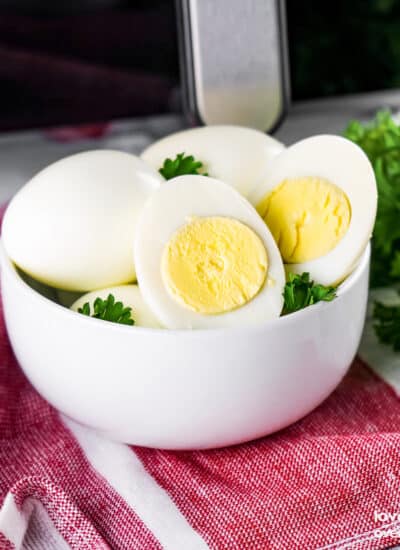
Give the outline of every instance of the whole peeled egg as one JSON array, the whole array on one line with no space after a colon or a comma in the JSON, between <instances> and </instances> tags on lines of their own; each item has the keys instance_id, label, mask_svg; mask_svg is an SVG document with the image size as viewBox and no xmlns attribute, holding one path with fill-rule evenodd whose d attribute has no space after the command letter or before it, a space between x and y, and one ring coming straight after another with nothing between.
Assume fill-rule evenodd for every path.
<instances>
[{"instance_id":1,"label":"whole peeled egg","mask_svg":"<svg viewBox=\"0 0 400 550\"><path fill-rule=\"evenodd\" d=\"M2 229L2 238L4 247L11 260L21 269L39 281L58 288L83 291L123 284L135 280L136 274L131 252L138 216L146 200L163 180L159 173L139 158L129 153L107 150L97 150L76 154L53 163L33 177L12 199L5 213Z\"/></svg>"},{"instance_id":2,"label":"whole peeled egg","mask_svg":"<svg viewBox=\"0 0 400 550\"><path fill-rule=\"evenodd\" d=\"M202 163L204 171L211 177L221 180L235 188L239 193L248 198L252 189L263 181L271 160L285 149L284 145L272 137L260 131L254 129L230 125L213 125L189 129L172 134L156 142L143 151L140 157L156 169L160 169L167 158L173 159L179 154L191 155L198 161Z\"/></svg>"}]
</instances>

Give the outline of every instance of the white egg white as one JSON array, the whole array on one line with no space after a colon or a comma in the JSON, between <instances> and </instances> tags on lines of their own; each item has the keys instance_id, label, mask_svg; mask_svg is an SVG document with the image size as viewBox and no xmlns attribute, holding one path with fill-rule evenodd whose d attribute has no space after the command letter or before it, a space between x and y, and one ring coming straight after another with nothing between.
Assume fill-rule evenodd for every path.
<instances>
[{"instance_id":1,"label":"white egg white","mask_svg":"<svg viewBox=\"0 0 400 550\"><path fill-rule=\"evenodd\" d=\"M160 324L144 300L138 286L136 285L120 285L122 286L111 287L91 292L82 296L72 304L71 309L76 311L88 302L92 312L93 310L94 301L99 297L104 300L111 294L114 296L116 302L121 301L125 307L131 307L133 311L131 315L135 322L135 326L159 328Z\"/></svg>"},{"instance_id":2,"label":"white egg white","mask_svg":"<svg viewBox=\"0 0 400 550\"><path fill-rule=\"evenodd\" d=\"M4 216L2 237L5 249L10 258L23 270L40 281L57 288L82 291L130 282L135 280L135 271L131 252L137 219L145 201L163 180L159 173L135 155L106 149L77 154L63 159L47 167L31 179L12 199Z\"/></svg>"},{"instance_id":3,"label":"white egg white","mask_svg":"<svg viewBox=\"0 0 400 550\"><path fill-rule=\"evenodd\" d=\"M168 136L149 146L141 155L146 162L158 170L167 158L175 158L177 154L184 152L187 155L193 155L195 159L202 162L208 175L221 180L231 185L244 196L248 197L251 189L261 181L268 167L271 160L285 148L280 142L258 130L237 126L215 125L185 130Z\"/></svg>"},{"instance_id":4,"label":"white egg white","mask_svg":"<svg viewBox=\"0 0 400 550\"><path fill-rule=\"evenodd\" d=\"M251 200L256 205L285 179L312 176L324 178L342 189L347 196L351 209L351 220L347 231L335 248L325 255L310 261L286 265L286 270L295 273L309 272L312 279L321 284L327 285L339 283L353 270L367 243L371 236L376 215L377 203L377 188L373 169L365 153L354 143L342 137L333 135L320 135L305 139L289 147L272 161L262 183L253 190Z\"/></svg>"},{"instance_id":5,"label":"white egg white","mask_svg":"<svg viewBox=\"0 0 400 550\"><path fill-rule=\"evenodd\" d=\"M227 184L209 177L193 175L177 177L160 187L147 202L140 217L137 228L134 247L134 256L138 280L143 296L151 309L164 326L171 329L209 328L240 325L252 325L280 316L283 304L282 292L285 282L285 275L280 253L270 232L263 221L249 202ZM170 295L163 282L161 270L161 260L164 247L172 235L192 217L212 217L221 216L235 219L243 223L256 232L266 248L268 259L268 280L254 298L243 306L230 312L214 315L204 315L191 310L180 304Z\"/></svg>"}]
</instances>

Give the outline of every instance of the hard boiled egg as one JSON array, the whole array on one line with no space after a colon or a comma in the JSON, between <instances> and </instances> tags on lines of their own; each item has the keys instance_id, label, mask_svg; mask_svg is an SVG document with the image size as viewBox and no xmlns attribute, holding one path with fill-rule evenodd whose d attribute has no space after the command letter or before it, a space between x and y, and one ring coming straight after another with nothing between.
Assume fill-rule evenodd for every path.
<instances>
[{"instance_id":1,"label":"hard boiled egg","mask_svg":"<svg viewBox=\"0 0 400 550\"><path fill-rule=\"evenodd\" d=\"M75 311L83 307L84 303L89 303L91 312L94 310L94 302L98 297L105 301L111 293L114 297L116 302L121 302L126 307L132 307L131 317L134 319L135 326L150 327L160 327L160 324L145 302L137 285L120 285L122 286L111 287L91 292L82 296L72 304L71 309Z\"/></svg>"},{"instance_id":2,"label":"hard boiled egg","mask_svg":"<svg viewBox=\"0 0 400 550\"><path fill-rule=\"evenodd\" d=\"M90 290L130 282L135 279L135 270L131 252L138 215L145 201L164 179L158 173L139 158L127 153L107 150L97 150L74 155L54 163L40 172L15 195L8 207L4 217L2 235L4 246L10 258L23 270L36 279L49 285L67 290Z\"/></svg>"},{"instance_id":3,"label":"hard boiled egg","mask_svg":"<svg viewBox=\"0 0 400 550\"><path fill-rule=\"evenodd\" d=\"M146 149L141 155L143 159L157 170L163 166L164 161L168 158L174 159L176 155L183 152L188 155L193 155L197 161L201 161L205 171L208 175L221 180L231 185L247 198L251 189L261 181L272 159L285 148L282 144L270 136L253 129L236 126L206 126L179 132L168 136L156 142Z\"/></svg>"},{"instance_id":4,"label":"hard boiled egg","mask_svg":"<svg viewBox=\"0 0 400 550\"><path fill-rule=\"evenodd\" d=\"M159 188L146 203L138 223L134 247L134 256L138 279L144 298L158 319L166 328L207 328L224 326L253 324L280 316L283 303L282 293L285 282L285 275L279 251L269 230L250 203L227 184L209 177L194 175L177 177Z\"/></svg>"},{"instance_id":5,"label":"hard boiled egg","mask_svg":"<svg viewBox=\"0 0 400 550\"><path fill-rule=\"evenodd\" d=\"M372 233L377 209L377 191L374 173L368 158L358 146L344 138L332 135L320 135L303 140L285 150L272 161L262 183L254 190L251 198L275 238L288 271L296 273L308 272L315 281L325 285L336 284L345 278L354 268Z\"/></svg>"}]
</instances>

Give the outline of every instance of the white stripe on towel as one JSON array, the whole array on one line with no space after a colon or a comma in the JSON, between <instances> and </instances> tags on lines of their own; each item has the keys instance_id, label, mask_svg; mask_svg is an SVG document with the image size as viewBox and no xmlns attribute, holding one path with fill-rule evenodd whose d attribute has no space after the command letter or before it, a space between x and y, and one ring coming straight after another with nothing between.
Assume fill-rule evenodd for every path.
<instances>
[{"instance_id":1,"label":"white stripe on towel","mask_svg":"<svg viewBox=\"0 0 400 550\"><path fill-rule=\"evenodd\" d=\"M92 430L76 423L61 415L62 420L74 435L90 463L120 495L141 519L158 540L164 550L205 550L209 548L203 539L191 526L164 489L158 485L154 478L146 471L141 462L129 446L105 439Z\"/></svg>"},{"instance_id":2,"label":"white stripe on towel","mask_svg":"<svg viewBox=\"0 0 400 550\"><path fill-rule=\"evenodd\" d=\"M17 550L21 547L27 526L28 520L26 514L18 509L12 494L8 493L0 510L0 532L14 545Z\"/></svg>"},{"instance_id":3,"label":"white stripe on towel","mask_svg":"<svg viewBox=\"0 0 400 550\"><path fill-rule=\"evenodd\" d=\"M27 498L24 502L21 510L19 510L11 492L6 497L0 510L0 531L14 546L16 550L69 550L69 546L56 529L47 512L43 505L35 499L31 498Z\"/></svg>"}]
</instances>

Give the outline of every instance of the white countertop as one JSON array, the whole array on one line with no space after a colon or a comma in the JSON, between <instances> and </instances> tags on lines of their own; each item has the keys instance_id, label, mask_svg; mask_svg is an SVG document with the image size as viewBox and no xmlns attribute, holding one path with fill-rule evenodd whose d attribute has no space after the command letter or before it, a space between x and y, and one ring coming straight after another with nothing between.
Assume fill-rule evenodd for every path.
<instances>
[{"instance_id":1,"label":"white countertop","mask_svg":"<svg viewBox=\"0 0 400 550\"><path fill-rule=\"evenodd\" d=\"M50 139L44 131L30 131L3 133L0 137L0 203L4 203L27 181L37 172L51 162L73 153L85 150L99 148L112 148L138 153L151 142L166 134L183 128L185 124L183 118L175 115L165 115L142 119L130 119L114 122L109 133L99 139L83 139L76 141L62 142ZM396 111L400 109L400 91L388 91L301 102L293 105L283 123L274 135L287 145L307 136L320 133L342 133L349 120L353 118L366 120L372 117L379 108L388 107Z\"/></svg>"}]
</instances>

